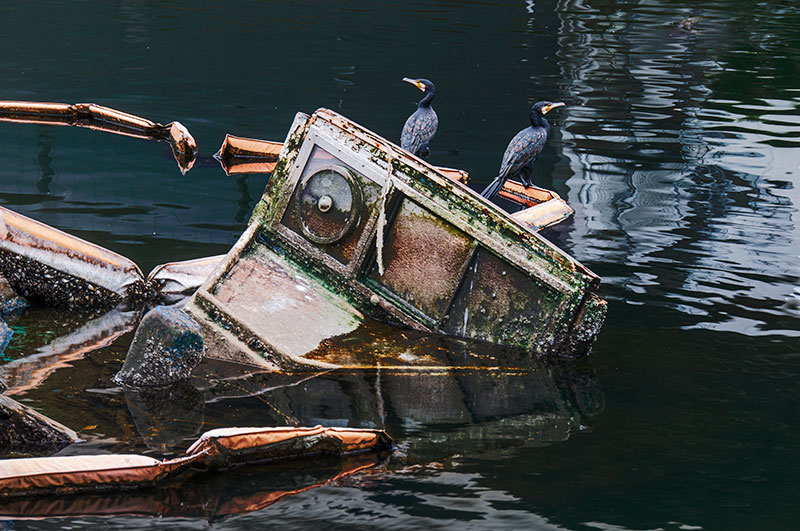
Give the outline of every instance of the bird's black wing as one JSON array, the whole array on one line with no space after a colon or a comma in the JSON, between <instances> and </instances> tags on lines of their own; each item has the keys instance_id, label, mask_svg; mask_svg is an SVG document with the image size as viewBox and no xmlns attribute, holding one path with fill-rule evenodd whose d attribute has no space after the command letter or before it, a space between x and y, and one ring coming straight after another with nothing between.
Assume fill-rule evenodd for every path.
<instances>
[{"instance_id":1,"label":"bird's black wing","mask_svg":"<svg viewBox=\"0 0 800 531\"><path fill-rule=\"evenodd\" d=\"M529 127L519 132L510 142L504 154L499 175L508 177L516 173L536 158L542 150L547 139L547 133L544 128L536 127Z\"/></svg>"},{"instance_id":2,"label":"bird's black wing","mask_svg":"<svg viewBox=\"0 0 800 531\"><path fill-rule=\"evenodd\" d=\"M403 128L401 135L401 147L413 154L417 154L428 145L438 129L438 117L431 107L427 109L417 109L407 120Z\"/></svg>"}]
</instances>

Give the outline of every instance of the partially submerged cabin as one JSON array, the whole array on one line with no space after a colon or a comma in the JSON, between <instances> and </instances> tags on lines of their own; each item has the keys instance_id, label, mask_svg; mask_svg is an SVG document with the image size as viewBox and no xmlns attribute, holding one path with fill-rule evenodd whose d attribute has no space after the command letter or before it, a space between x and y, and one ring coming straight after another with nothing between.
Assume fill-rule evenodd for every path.
<instances>
[{"instance_id":1,"label":"partially submerged cabin","mask_svg":"<svg viewBox=\"0 0 800 531\"><path fill-rule=\"evenodd\" d=\"M242 362L273 370L337 366L336 359L322 358L318 350L335 338L340 342L368 337L382 322L469 339L520 347L541 353L581 354L589 348L605 317L605 302L594 293L600 282L596 275L537 233L538 229L564 217L557 197L512 216L451 177L452 173L432 166L372 132L330 110L320 109L312 115L297 114L264 194L254 212L247 230L183 309L203 327L206 357Z\"/></svg>"}]
</instances>

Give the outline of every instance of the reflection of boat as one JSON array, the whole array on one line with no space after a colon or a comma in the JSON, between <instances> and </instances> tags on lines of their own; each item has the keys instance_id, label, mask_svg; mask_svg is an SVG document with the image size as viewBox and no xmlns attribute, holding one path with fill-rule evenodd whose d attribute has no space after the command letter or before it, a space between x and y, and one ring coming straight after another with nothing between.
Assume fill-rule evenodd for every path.
<instances>
[{"instance_id":1,"label":"reflection of boat","mask_svg":"<svg viewBox=\"0 0 800 531\"><path fill-rule=\"evenodd\" d=\"M69 367L70 363L97 349L110 345L121 335L134 329L140 315L140 311L126 311L119 309L114 309L90 320L46 344L39 347L30 355L0 365L0 378L8 388L5 394L12 395L23 394L27 391L36 388L55 371L61 368ZM34 334L35 327L47 326L47 331L52 332L52 319L46 319L48 311L41 312L29 311L15 323L21 327L31 328L29 336L37 338L48 334ZM74 322L78 319L68 319Z\"/></svg>"},{"instance_id":2,"label":"reflection of boat","mask_svg":"<svg viewBox=\"0 0 800 531\"><path fill-rule=\"evenodd\" d=\"M320 423L327 425L373 427L383 428L391 432L409 460L422 464L467 452L471 454L519 446L537 446L565 440L583 423L602 408L602 395L595 382L588 380L575 386L568 373L558 373L559 369L512 372L475 369L425 371L375 370L330 372L294 385L270 389L258 398L270 406L259 411L272 416L274 422L285 422L286 418L301 425ZM233 414L236 423L248 422L253 411L246 408ZM581 409L586 404L595 409Z\"/></svg>"},{"instance_id":3,"label":"reflection of boat","mask_svg":"<svg viewBox=\"0 0 800 531\"><path fill-rule=\"evenodd\" d=\"M374 466L380 459L379 454L370 453L342 458L321 457L310 461L301 461L279 466L252 466L231 470L223 474L209 474L184 480L176 480L172 484L153 488L124 492L40 496L0 500L0 518L17 520L85 516L110 516L131 515L170 518L202 518L213 521L258 510L273 504L288 496L296 495L307 490L334 482Z\"/></svg>"},{"instance_id":4,"label":"reflection of boat","mask_svg":"<svg viewBox=\"0 0 800 531\"><path fill-rule=\"evenodd\" d=\"M532 359L522 350L501 348L474 350L475 344L434 336L428 344L413 335L407 339L397 338L390 348L388 340L383 342L384 358L389 361L403 355L418 357L425 350L430 358L430 367L373 364L371 369L339 369L324 373L253 373L243 378L226 379L219 376L227 372L234 374L237 368L226 368L222 362L205 362L198 366L193 384L202 391L205 418L216 418L222 414L229 425L251 425L258 422L279 425L322 425L348 427L379 428L388 430L412 460L424 462L467 451L471 452L523 445L533 446L566 440L571 433L603 410L605 397L590 367L584 363ZM144 434L173 429L176 419L189 425L202 414L194 403L181 415L170 409L169 422L150 415L151 426L136 425ZM511 362L512 368L496 367L497 357ZM177 434L181 437L171 443L177 446L188 434ZM129 400L129 408L140 408Z\"/></svg>"}]
</instances>

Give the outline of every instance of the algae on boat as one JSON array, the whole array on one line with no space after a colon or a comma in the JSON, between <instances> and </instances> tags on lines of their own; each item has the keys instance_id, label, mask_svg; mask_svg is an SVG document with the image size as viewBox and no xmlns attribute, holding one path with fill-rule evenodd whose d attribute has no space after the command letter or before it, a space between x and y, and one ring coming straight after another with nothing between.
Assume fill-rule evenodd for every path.
<instances>
[{"instance_id":1,"label":"algae on boat","mask_svg":"<svg viewBox=\"0 0 800 531\"><path fill-rule=\"evenodd\" d=\"M143 306L156 302L177 303L206 281L183 310L202 326L206 356L281 371L302 367L324 369L342 365L335 358L313 355L328 340L349 341L375 333L386 323L428 332L519 347L530 351L578 356L588 351L604 319L606 304L594 292L600 282L597 276L537 233L540 229L566 219L573 211L554 193L508 181L501 195L528 208L510 215L466 187L467 172L431 166L381 137L331 111L322 108L312 115L298 114L284 144L229 136L217 155L227 173L270 170L273 174L244 234L226 256L162 266L145 278L135 264L116 254L0 207L0 270L15 291L34 302L73 308L111 308L120 304ZM82 126L136 137L170 141L183 170L190 168L197 150L191 135L176 123L166 125L91 104L79 105L0 102L0 120ZM145 325L136 336L157 344Z\"/></svg>"},{"instance_id":2,"label":"algae on boat","mask_svg":"<svg viewBox=\"0 0 800 531\"><path fill-rule=\"evenodd\" d=\"M263 197L257 205L247 230L183 310L199 322L204 330L207 357L243 362L271 370L337 367L336 359L323 362L309 355L328 339L364 336L384 322L429 332L514 346L542 353L565 351L571 356L587 352L605 315L605 302L594 294L600 278L538 234L536 229L564 218L565 212L552 204L529 226L487 201L466 186L377 135L331 111L322 108L312 115L298 114L287 137Z\"/></svg>"}]
</instances>

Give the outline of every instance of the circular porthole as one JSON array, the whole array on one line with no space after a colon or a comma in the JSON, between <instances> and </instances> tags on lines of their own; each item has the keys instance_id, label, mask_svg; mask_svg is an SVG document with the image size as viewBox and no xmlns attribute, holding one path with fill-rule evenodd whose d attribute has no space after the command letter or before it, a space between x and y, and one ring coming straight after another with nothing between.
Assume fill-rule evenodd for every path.
<instances>
[{"instance_id":1,"label":"circular porthole","mask_svg":"<svg viewBox=\"0 0 800 531\"><path fill-rule=\"evenodd\" d=\"M360 187L356 179L350 171L340 166L326 166L307 177L300 183L299 200L296 204L296 212L303 234L311 241L321 244L333 243L345 237L359 221L362 207L362 197Z\"/></svg>"}]
</instances>

